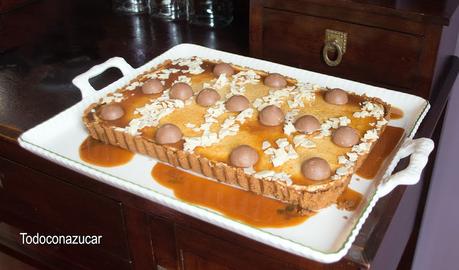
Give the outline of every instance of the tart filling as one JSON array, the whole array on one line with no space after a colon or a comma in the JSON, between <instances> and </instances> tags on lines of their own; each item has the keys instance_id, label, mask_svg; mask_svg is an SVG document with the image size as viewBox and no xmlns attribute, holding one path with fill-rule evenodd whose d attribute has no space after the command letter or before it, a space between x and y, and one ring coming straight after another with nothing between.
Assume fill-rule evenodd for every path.
<instances>
[{"instance_id":1,"label":"tart filling","mask_svg":"<svg viewBox=\"0 0 459 270\"><path fill-rule=\"evenodd\" d=\"M96 124L123 134L176 151L183 151L187 154L210 161L211 167L220 166L231 167L251 178L279 183L290 191L297 190L311 192L346 186L353 172L359 167L387 124L390 106L378 99L358 95L339 89L329 89L295 80L276 73L271 74L234 65L194 57L169 61L139 76L128 85L106 96L88 108L83 119L94 138L99 136L91 129ZM110 143L124 146L117 140L104 139ZM302 205L301 198L291 203Z\"/></svg>"}]
</instances>

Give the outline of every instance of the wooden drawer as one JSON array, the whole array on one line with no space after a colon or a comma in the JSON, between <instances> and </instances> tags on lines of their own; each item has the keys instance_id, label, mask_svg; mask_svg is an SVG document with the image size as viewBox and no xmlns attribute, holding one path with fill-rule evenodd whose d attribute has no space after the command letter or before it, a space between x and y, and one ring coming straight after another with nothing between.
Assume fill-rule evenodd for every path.
<instances>
[{"instance_id":1,"label":"wooden drawer","mask_svg":"<svg viewBox=\"0 0 459 270\"><path fill-rule=\"evenodd\" d=\"M19 233L26 232L30 235L34 235L38 233L41 235L55 235L61 233L42 227L38 224L15 218L12 218L7 214L8 223L0 221L0 245L10 250L21 254L25 254L28 257L38 261L46 269L64 269L68 270L97 269L111 269L128 270L132 269L132 263L129 261L118 256L109 255L102 250L90 245L54 245L26 244L22 243L22 238Z\"/></svg>"},{"instance_id":2,"label":"wooden drawer","mask_svg":"<svg viewBox=\"0 0 459 270\"><path fill-rule=\"evenodd\" d=\"M102 235L101 244L96 246L104 252L128 260L129 255L122 209L120 203L87 191L5 159L0 158L0 174L2 174L2 184L0 198L0 210L41 225L62 234L81 235Z\"/></svg>"},{"instance_id":3,"label":"wooden drawer","mask_svg":"<svg viewBox=\"0 0 459 270\"><path fill-rule=\"evenodd\" d=\"M189 228L177 226L175 234L178 252L180 257L181 269L191 270L220 269L249 269L253 270L257 269L270 270L279 269L288 270L299 269L287 263L272 259L263 254L244 246L240 246L236 244L197 231Z\"/></svg>"},{"instance_id":4,"label":"wooden drawer","mask_svg":"<svg viewBox=\"0 0 459 270\"><path fill-rule=\"evenodd\" d=\"M296 13L264 8L263 12L262 33L262 56L267 59L324 73L366 82L394 86L401 88L412 88L417 77L419 59L422 46L422 40L419 36L361 25L324 18L315 17ZM339 65L331 67L324 62L322 54L326 28L347 33L347 48Z\"/></svg>"},{"instance_id":5,"label":"wooden drawer","mask_svg":"<svg viewBox=\"0 0 459 270\"><path fill-rule=\"evenodd\" d=\"M149 219L149 225L150 229L153 252L156 264L161 268L158 269L178 269L177 256L176 243L175 238L174 223L165 219L154 216L150 216Z\"/></svg>"}]
</instances>

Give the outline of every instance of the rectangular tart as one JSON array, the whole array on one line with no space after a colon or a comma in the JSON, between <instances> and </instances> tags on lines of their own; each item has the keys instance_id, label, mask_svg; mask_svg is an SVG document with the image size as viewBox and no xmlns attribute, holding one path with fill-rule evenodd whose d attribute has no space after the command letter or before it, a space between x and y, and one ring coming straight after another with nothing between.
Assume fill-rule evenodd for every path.
<instances>
[{"instance_id":1,"label":"rectangular tart","mask_svg":"<svg viewBox=\"0 0 459 270\"><path fill-rule=\"evenodd\" d=\"M388 123L390 106L381 100L347 92L348 102L340 106L326 102L325 97L331 90L283 76L287 84L279 88L269 87L264 83L268 73L228 63L234 71L232 75L214 74L214 68L220 61L206 60L196 57L170 60L138 76L127 85L101 98L98 103L91 104L84 112L83 121L92 137L103 142L149 156L172 165L204 175L217 181L291 204L300 212L315 211L333 204L348 185L352 175L362 164ZM327 161L330 167L330 177L320 180L311 180L303 175L301 167L304 161L313 157L319 157ZM234 166L229 160L232 150L240 145L248 145L258 152L258 161L251 167L243 168ZM171 123L178 127L183 135L182 139L176 143L160 144L155 139L156 130L163 125ZM350 147L342 147L335 144L332 138L333 132L343 126L351 127L358 133L358 142ZM259 122L259 112L272 104L283 111L283 122L276 126L266 126ZM297 131L294 124L296 119L303 115L313 115L321 125L317 130L307 133ZM220 99L210 106L202 106L196 103L196 95L204 88L211 88L218 92ZM244 95L249 101L249 107L239 112L230 112L225 106L225 102L234 95ZM192 87L193 96L183 100L171 98L171 87L179 81ZM124 114L117 119L109 120L101 118L101 109L109 104L121 107ZM145 94L141 87L149 80L159 80L163 86L163 91L156 94Z\"/></svg>"}]
</instances>

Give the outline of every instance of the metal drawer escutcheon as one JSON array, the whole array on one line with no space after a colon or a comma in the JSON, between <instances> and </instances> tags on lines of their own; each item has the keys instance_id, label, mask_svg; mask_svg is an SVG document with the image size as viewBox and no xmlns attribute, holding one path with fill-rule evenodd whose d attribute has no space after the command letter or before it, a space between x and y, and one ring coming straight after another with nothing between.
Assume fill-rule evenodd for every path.
<instances>
[{"instance_id":1,"label":"metal drawer escutcheon","mask_svg":"<svg viewBox=\"0 0 459 270\"><path fill-rule=\"evenodd\" d=\"M325 44L322 51L323 58L326 64L331 67L339 65L341 63L343 55L346 51L347 39L347 33L342 32L334 30L326 29L325 34L325 38L324 42ZM331 50L331 52L336 52L336 59L333 60L329 58L328 54Z\"/></svg>"}]
</instances>

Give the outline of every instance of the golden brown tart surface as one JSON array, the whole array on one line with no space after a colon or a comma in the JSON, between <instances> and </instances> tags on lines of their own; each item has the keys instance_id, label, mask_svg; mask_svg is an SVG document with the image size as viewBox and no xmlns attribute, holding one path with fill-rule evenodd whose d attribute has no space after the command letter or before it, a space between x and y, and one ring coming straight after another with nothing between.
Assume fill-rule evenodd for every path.
<instances>
[{"instance_id":1,"label":"golden brown tart surface","mask_svg":"<svg viewBox=\"0 0 459 270\"><path fill-rule=\"evenodd\" d=\"M92 137L97 139L160 159L173 165L192 170L226 183L297 205L301 208L316 210L334 202L347 185L353 172L360 166L387 124L390 106L380 100L341 91L339 104L332 104L326 97L330 90L285 77L287 85L275 88L264 83L267 73L244 68L231 64L235 74L219 73L215 76L214 68L217 63L197 58L169 61L139 76L127 86L101 99L99 103L93 104L87 109L83 119ZM331 176L323 180L311 180L302 173L302 164L312 158L319 158L327 162L331 171ZM258 159L252 167L234 166L230 161L232 151L242 145L246 145L258 153ZM173 144L158 143L155 138L158 127L171 123L181 131L183 140ZM319 121L320 129L310 132L296 129L295 121L304 116L313 117ZM115 120L105 120L101 116L101 110L108 104L115 104L123 109L124 114ZM244 106L242 111L227 110L226 101L239 94L249 100L249 107ZM354 130L359 139L340 137L340 141L345 141L347 147L340 146L332 134L341 128ZM165 89L160 93L147 94L141 89L144 83L153 80L160 80ZM195 102L202 89L213 89L216 93L210 103ZM193 95L170 95L176 84L191 86ZM260 112L269 107L276 107L277 112L259 116ZM243 153L240 157L231 157L247 160ZM238 164L252 164L245 162L232 162Z\"/></svg>"}]
</instances>

